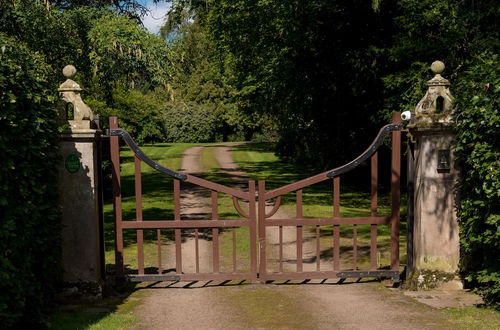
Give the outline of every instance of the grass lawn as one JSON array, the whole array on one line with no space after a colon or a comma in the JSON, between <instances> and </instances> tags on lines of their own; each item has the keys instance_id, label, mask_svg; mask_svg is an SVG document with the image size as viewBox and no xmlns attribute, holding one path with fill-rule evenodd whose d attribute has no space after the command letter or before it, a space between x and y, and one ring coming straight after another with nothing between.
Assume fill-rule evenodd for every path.
<instances>
[{"instance_id":1,"label":"grass lawn","mask_svg":"<svg viewBox=\"0 0 500 330\"><path fill-rule=\"evenodd\" d=\"M63 330L96 329L125 329L137 323L138 319L133 313L134 309L140 304L142 298L147 295L147 292L138 290L122 297L117 296L96 301L89 301L85 303L80 302L73 305L64 305L62 309L55 314L49 317L48 324L49 329Z\"/></svg>"}]
</instances>

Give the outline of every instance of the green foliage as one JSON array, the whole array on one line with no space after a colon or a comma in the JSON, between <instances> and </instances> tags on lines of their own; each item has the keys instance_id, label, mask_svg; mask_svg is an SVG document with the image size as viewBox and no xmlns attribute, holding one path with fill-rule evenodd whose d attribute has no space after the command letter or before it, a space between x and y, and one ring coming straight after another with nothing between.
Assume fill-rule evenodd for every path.
<instances>
[{"instance_id":1,"label":"green foliage","mask_svg":"<svg viewBox=\"0 0 500 330\"><path fill-rule=\"evenodd\" d=\"M251 139L253 134L269 126L267 122L268 118L264 116L259 117L243 112L236 96L237 92L233 86L229 83L232 73L219 65L219 62L214 51L214 45L205 26L200 22L198 18L193 21L185 21L188 14L184 12L175 14L175 6L172 20L167 22L164 28L165 33L174 29L175 33L171 31L169 48L171 100L167 106L167 113L165 118L172 118L170 114L175 113L186 119L174 118L175 122L167 122L166 125L175 127L175 131L168 134L170 141L207 141L208 136L225 141L232 139ZM195 134L192 139L186 137L184 133L179 135L180 130L183 130L182 123L198 122L198 118L207 116L207 123L200 123L203 129L213 128L213 132L204 131L201 135ZM191 127L186 127L185 132L192 131ZM177 137L182 140L171 140ZM171 21L176 17L179 21ZM176 25L175 29L170 25Z\"/></svg>"},{"instance_id":2,"label":"green foliage","mask_svg":"<svg viewBox=\"0 0 500 330\"><path fill-rule=\"evenodd\" d=\"M166 135L168 141L183 142L208 142L216 140L216 129L219 123L213 111L209 107L194 103L185 105L179 104L173 104L168 106L164 114Z\"/></svg>"},{"instance_id":3,"label":"green foliage","mask_svg":"<svg viewBox=\"0 0 500 330\"><path fill-rule=\"evenodd\" d=\"M88 104L94 105L93 109L99 111L105 118L112 115L118 115L120 122L120 126L127 130L139 143L149 143L163 141L165 140L165 135L162 114L167 95L163 90L159 88L153 91L142 92L138 90L128 90L120 87L113 90L113 98L114 96L113 108L108 108L105 103L91 102Z\"/></svg>"},{"instance_id":4,"label":"green foliage","mask_svg":"<svg viewBox=\"0 0 500 330\"><path fill-rule=\"evenodd\" d=\"M112 12L94 20L92 28L87 32L91 50L89 56L92 64L93 76L97 76L100 83L113 86L116 81L124 80L134 88L139 84L148 83L155 86L166 84L167 46L165 41L158 37L150 34L134 20L123 16L118 16Z\"/></svg>"},{"instance_id":5,"label":"green foliage","mask_svg":"<svg viewBox=\"0 0 500 330\"><path fill-rule=\"evenodd\" d=\"M8 36L0 32L0 152L2 161L0 168L0 320L2 327L11 327L15 324L36 325L40 320L40 314L48 308L57 278L60 274L60 222L56 191L57 137L56 114L50 98L54 90L47 90L50 69L45 63L43 57L33 52L20 40Z\"/></svg>"},{"instance_id":6,"label":"green foliage","mask_svg":"<svg viewBox=\"0 0 500 330\"><path fill-rule=\"evenodd\" d=\"M465 277L484 297L488 303L499 302L500 282L500 272L498 263L500 226L499 195L500 190L499 171L499 94L499 28L500 8L495 1L426 0L422 1L400 0L393 19L396 26L394 41L387 50L391 57L393 72L384 78L386 96L384 109L378 115L386 118L391 111L412 109L423 95L426 87L423 83L432 77L427 69L430 63L438 59L444 61L446 65L444 76L452 81L451 90L456 99L457 117L457 152L462 169L459 214L462 256L462 270Z\"/></svg>"},{"instance_id":7,"label":"green foliage","mask_svg":"<svg viewBox=\"0 0 500 330\"><path fill-rule=\"evenodd\" d=\"M268 114L277 124L280 136L277 150L281 157L320 168L326 168L349 160L366 148L375 133L376 129L370 119L382 105L382 90L381 75L385 74L387 57L382 48L389 40L392 23L386 19L386 12L375 13L368 1L283 1L279 2L263 0L259 1L213 1L206 16L206 21L221 60L221 65L232 73L230 84L236 87L239 106L248 113Z\"/></svg>"},{"instance_id":8,"label":"green foliage","mask_svg":"<svg viewBox=\"0 0 500 330\"><path fill-rule=\"evenodd\" d=\"M461 81L459 88L461 93L457 95L457 143L456 148L463 172L463 177L460 184L461 194L460 206L459 210L462 252L465 256L461 262L466 275L466 279L479 287L479 291L488 303L500 302L500 265L498 261L500 250L500 69L498 53L494 54L487 52L472 60L464 74L469 79Z\"/></svg>"}]
</instances>

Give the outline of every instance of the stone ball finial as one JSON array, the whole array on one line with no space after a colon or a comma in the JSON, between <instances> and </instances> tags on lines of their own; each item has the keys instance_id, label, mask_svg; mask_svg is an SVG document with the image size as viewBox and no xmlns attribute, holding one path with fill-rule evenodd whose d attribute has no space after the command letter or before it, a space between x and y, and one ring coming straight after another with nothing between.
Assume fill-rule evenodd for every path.
<instances>
[{"instance_id":1,"label":"stone ball finial","mask_svg":"<svg viewBox=\"0 0 500 330\"><path fill-rule=\"evenodd\" d=\"M440 74L444 71L445 67L444 63L440 61L434 61L431 65L431 69L434 74Z\"/></svg>"},{"instance_id":2,"label":"stone ball finial","mask_svg":"<svg viewBox=\"0 0 500 330\"><path fill-rule=\"evenodd\" d=\"M75 67L72 65L66 65L63 69L63 74L67 79L71 79L75 76L77 71Z\"/></svg>"}]
</instances>

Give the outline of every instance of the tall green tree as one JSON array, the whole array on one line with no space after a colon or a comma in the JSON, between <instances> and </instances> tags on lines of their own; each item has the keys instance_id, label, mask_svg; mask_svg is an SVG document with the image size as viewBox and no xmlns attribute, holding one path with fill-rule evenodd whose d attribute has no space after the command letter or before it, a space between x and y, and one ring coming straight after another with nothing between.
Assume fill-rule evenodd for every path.
<instances>
[{"instance_id":1,"label":"tall green tree","mask_svg":"<svg viewBox=\"0 0 500 330\"><path fill-rule=\"evenodd\" d=\"M370 119L383 105L379 96L383 87L380 77L385 74L385 59L381 50L389 41L387 37L393 23L383 19L387 12L375 13L367 1L311 1L307 2L287 1L210 1L190 4L202 22L206 26L215 45L221 69L228 73L228 83L235 88L238 105L247 114L269 116L277 124L281 138L277 150L283 157L325 168L347 160L366 146L374 129ZM176 6L181 6L186 2L178 1Z\"/></svg>"}]
</instances>

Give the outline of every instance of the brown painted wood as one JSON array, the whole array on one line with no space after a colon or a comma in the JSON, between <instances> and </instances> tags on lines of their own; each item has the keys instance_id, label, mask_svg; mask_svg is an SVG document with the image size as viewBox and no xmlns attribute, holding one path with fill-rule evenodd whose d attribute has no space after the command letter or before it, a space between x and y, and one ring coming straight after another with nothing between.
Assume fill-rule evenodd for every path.
<instances>
[{"instance_id":1,"label":"brown painted wood","mask_svg":"<svg viewBox=\"0 0 500 330\"><path fill-rule=\"evenodd\" d=\"M321 258L320 251L320 227L318 226L316 226L316 270L319 271L320 271L320 256Z\"/></svg>"},{"instance_id":2,"label":"brown painted wood","mask_svg":"<svg viewBox=\"0 0 500 330\"><path fill-rule=\"evenodd\" d=\"M282 272L283 272L283 226L279 226L279 271Z\"/></svg>"},{"instance_id":3,"label":"brown painted wood","mask_svg":"<svg viewBox=\"0 0 500 330\"><path fill-rule=\"evenodd\" d=\"M215 227L219 228L230 227L243 227L251 225L251 221L249 220L239 219L241 220L217 220L216 223L211 220L184 220L180 221L168 220L150 220L139 223L135 221L122 221L122 229L155 229L180 228L184 229L191 228L211 228ZM361 217L357 218L318 218L296 219L267 219L265 225L266 226L293 226L308 225L355 224L385 224L390 223L390 217Z\"/></svg>"},{"instance_id":4,"label":"brown painted wood","mask_svg":"<svg viewBox=\"0 0 500 330\"><path fill-rule=\"evenodd\" d=\"M325 225L358 224L386 224L390 223L390 217L357 217L349 218L334 217L330 218L317 218L295 219L270 219L266 220L266 226L302 226Z\"/></svg>"},{"instance_id":5,"label":"brown painted wood","mask_svg":"<svg viewBox=\"0 0 500 330\"><path fill-rule=\"evenodd\" d=\"M301 226L297 226L296 229L296 266L297 272L302 272L303 270L303 227Z\"/></svg>"},{"instance_id":6,"label":"brown painted wood","mask_svg":"<svg viewBox=\"0 0 500 330\"><path fill-rule=\"evenodd\" d=\"M334 204L333 215L335 218L339 218L340 216L340 179L341 178L337 177L333 179L334 188L333 189L333 200Z\"/></svg>"},{"instance_id":7,"label":"brown painted wood","mask_svg":"<svg viewBox=\"0 0 500 330\"><path fill-rule=\"evenodd\" d=\"M392 146L391 161L391 235L391 269L395 271L399 269L399 230L400 208L400 183L401 151L401 131L394 131L392 134L392 141L391 148ZM399 113L393 113L392 122L395 124L401 124L401 118Z\"/></svg>"},{"instance_id":8,"label":"brown painted wood","mask_svg":"<svg viewBox=\"0 0 500 330\"><path fill-rule=\"evenodd\" d=\"M333 228L333 269L335 270L339 270L340 268L340 226L338 225L334 225Z\"/></svg>"},{"instance_id":9,"label":"brown painted wood","mask_svg":"<svg viewBox=\"0 0 500 330\"><path fill-rule=\"evenodd\" d=\"M133 221L122 221L122 229L165 229L169 228L174 229L203 228L214 228L237 227L242 227L249 226L251 222L250 220L221 220L215 219L218 221L208 220L178 220L180 221L172 220L151 220L139 222Z\"/></svg>"},{"instance_id":10,"label":"brown painted wood","mask_svg":"<svg viewBox=\"0 0 500 330\"><path fill-rule=\"evenodd\" d=\"M252 283L256 283L257 281L258 262L257 257L257 234L257 221L256 198L256 188L255 181L251 180L248 182L249 188L249 215L248 222L249 220L250 250L250 271L252 275Z\"/></svg>"},{"instance_id":11,"label":"brown painted wood","mask_svg":"<svg viewBox=\"0 0 500 330\"><path fill-rule=\"evenodd\" d=\"M142 210L142 188L141 165L141 161L136 155L134 161L135 172L134 176L135 190L136 214L136 221L143 221ZM139 275L144 274L144 250L143 243L144 245L143 234L143 229L138 229L136 233L137 235L137 244L138 266L138 271Z\"/></svg>"},{"instance_id":12,"label":"brown painted wood","mask_svg":"<svg viewBox=\"0 0 500 330\"><path fill-rule=\"evenodd\" d=\"M161 274L163 273L162 260L162 253L161 249L162 245L161 235L161 231L159 228L157 231L157 257L158 269L158 273Z\"/></svg>"},{"instance_id":13,"label":"brown painted wood","mask_svg":"<svg viewBox=\"0 0 500 330\"><path fill-rule=\"evenodd\" d=\"M287 193L301 189L308 186L313 185L322 181L329 179L330 178L326 175L331 171L327 171L316 175L309 178L305 179L299 181L267 192L264 198L267 200L283 195Z\"/></svg>"},{"instance_id":14,"label":"brown painted wood","mask_svg":"<svg viewBox=\"0 0 500 330\"><path fill-rule=\"evenodd\" d=\"M278 210L281 205L281 196L277 196L275 201L273 207L269 213L266 213L266 218L269 218L273 216Z\"/></svg>"},{"instance_id":15,"label":"brown painted wood","mask_svg":"<svg viewBox=\"0 0 500 330\"><path fill-rule=\"evenodd\" d=\"M296 229L296 268L298 272L303 272L303 226L297 226ZM302 190L298 190L296 193L296 218L303 218L302 205L303 202L302 197Z\"/></svg>"},{"instance_id":16,"label":"brown painted wood","mask_svg":"<svg viewBox=\"0 0 500 330\"><path fill-rule=\"evenodd\" d=\"M238 213L242 216L246 218L249 218L249 213L246 213L241 207L239 203L239 199L233 196L232 198L233 204L233 205Z\"/></svg>"},{"instance_id":17,"label":"brown painted wood","mask_svg":"<svg viewBox=\"0 0 500 330\"><path fill-rule=\"evenodd\" d=\"M195 230L195 272L198 273L199 273L199 232L197 228Z\"/></svg>"},{"instance_id":18,"label":"brown painted wood","mask_svg":"<svg viewBox=\"0 0 500 330\"><path fill-rule=\"evenodd\" d=\"M212 228L212 245L213 259L212 257L213 263L213 273L219 273L220 269L219 246L219 228ZM217 221L218 215L218 195L216 191L211 191L211 203L212 217L212 221Z\"/></svg>"},{"instance_id":19,"label":"brown painted wood","mask_svg":"<svg viewBox=\"0 0 500 330\"><path fill-rule=\"evenodd\" d=\"M371 225L370 232L370 264L371 270L374 270L378 268L377 247L377 225Z\"/></svg>"},{"instance_id":20,"label":"brown painted wood","mask_svg":"<svg viewBox=\"0 0 500 330\"><path fill-rule=\"evenodd\" d=\"M237 268L237 264L236 249L236 231L234 227L232 230L232 254L233 268L233 272L236 272Z\"/></svg>"},{"instance_id":21,"label":"brown painted wood","mask_svg":"<svg viewBox=\"0 0 500 330\"><path fill-rule=\"evenodd\" d=\"M371 201L370 212L372 217L377 216L378 192L378 153L375 153L371 158ZM377 243L377 226L374 224L372 224L370 230L370 267L373 271L378 268Z\"/></svg>"},{"instance_id":22,"label":"brown painted wood","mask_svg":"<svg viewBox=\"0 0 500 330\"><path fill-rule=\"evenodd\" d=\"M357 243L357 226L355 223L353 226L353 270L357 270L357 260L358 256Z\"/></svg>"},{"instance_id":23,"label":"brown painted wood","mask_svg":"<svg viewBox=\"0 0 500 330\"><path fill-rule=\"evenodd\" d=\"M110 136L110 148L112 168L112 180L113 200L113 204L115 232L115 269L116 275L121 276L124 274L123 263L123 242L122 219L121 187L120 172L119 136ZM110 129L118 128L118 118L113 116L109 118L109 123Z\"/></svg>"},{"instance_id":24,"label":"brown painted wood","mask_svg":"<svg viewBox=\"0 0 500 330\"><path fill-rule=\"evenodd\" d=\"M219 184L191 175L187 174L187 178L185 181L205 188L219 192L231 195L244 200L249 200L250 197L248 193L243 191L232 188Z\"/></svg>"},{"instance_id":25,"label":"brown painted wood","mask_svg":"<svg viewBox=\"0 0 500 330\"><path fill-rule=\"evenodd\" d=\"M182 271L182 238L181 231L180 227L175 227L174 234L175 238L176 262L176 273L181 275ZM175 222L180 225L181 221L181 216L180 193L180 181L174 178L174 214ZM152 225L154 221L148 221L143 223L149 223ZM163 227L155 226L157 228L167 228ZM159 221L162 222L168 222L166 221Z\"/></svg>"},{"instance_id":26,"label":"brown painted wood","mask_svg":"<svg viewBox=\"0 0 500 330\"><path fill-rule=\"evenodd\" d=\"M340 228L339 224L334 224L333 227L333 270L340 270ZM333 179L334 185L334 217L340 217L340 177L336 177Z\"/></svg>"},{"instance_id":27,"label":"brown painted wood","mask_svg":"<svg viewBox=\"0 0 500 330\"><path fill-rule=\"evenodd\" d=\"M371 158L371 216L377 216L378 191L378 152L376 152Z\"/></svg>"},{"instance_id":28,"label":"brown painted wood","mask_svg":"<svg viewBox=\"0 0 500 330\"><path fill-rule=\"evenodd\" d=\"M266 279L266 274L267 270L266 265L266 224L265 199L261 197L265 195L265 181L258 181L258 193L259 197L258 204L258 215L259 237L259 275L260 281L264 283Z\"/></svg>"}]
</instances>

